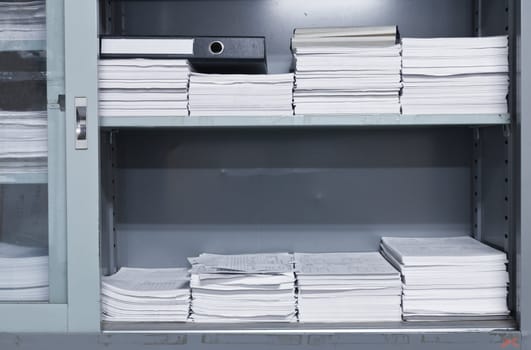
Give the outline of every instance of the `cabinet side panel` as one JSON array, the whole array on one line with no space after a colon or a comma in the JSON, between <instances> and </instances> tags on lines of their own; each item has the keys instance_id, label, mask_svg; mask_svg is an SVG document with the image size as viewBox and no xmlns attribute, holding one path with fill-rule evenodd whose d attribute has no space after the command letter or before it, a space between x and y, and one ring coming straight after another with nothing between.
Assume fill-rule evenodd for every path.
<instances>
[{"instance_id":1,"label":"cabinet side panel","mask_svg":"<svg viewBox=\"0 0 531 350\"><path fill-rule=\"evenodd\" d=\"M517 67L517 81L518 87L517 94L517 116L518 144L516 148L519 152L517 158L520 164L517 170L518 177L517 184L518 188L517 207L517 236L520 240L517 245L518 249L518 262L519 292L518 307L520 323L524 337L524 349L531 349L529 334L531 330L531 301L529 297L531 290L531 277L529 270L531 263L531 148L531 98L531 64L531 4L528 0L517 1L520 8L515 12L518 16L517 35L518 60Z\"/></svg>"}]
</instances>

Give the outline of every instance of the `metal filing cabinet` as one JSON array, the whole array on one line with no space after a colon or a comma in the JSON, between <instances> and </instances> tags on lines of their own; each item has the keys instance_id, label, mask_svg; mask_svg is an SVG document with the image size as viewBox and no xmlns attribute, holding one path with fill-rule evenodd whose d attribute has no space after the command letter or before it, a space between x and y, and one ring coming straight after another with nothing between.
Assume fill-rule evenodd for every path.
<instances>
[{"instance_id":1,"label":"metal filing cabinet","mask_svg":"<svg viewBox=\"0 0 531 350\"><path fill-rule=\"evenodd\" d=\"M401 349L406 348L475 349L530 348L531 310L530 258L531 202L531 123L525 115L531 114L531 79L530 4L523 0L330 0L251 0L134 0L69 0L64 3L66 102L66 229L68 334L38 336L27 332L49 330L16 326L7 329L17 332L17 338L0 337L0 345L15 346L16 341L52 346L58 340L73 347L131 349L154 345L200 349L303 349L350 348ZM286 72L293 66L288 42L295 27L376 25L397 24L403 37L510 35L511 86L509 115L408 116L392 115L368 115L273 118L208 118L98 117L98 34L163 35L251 35L266 36L269 72ZM186 266L185 258L203 252L232 253L278 251L375 251L382 234L420 236L469 235L508 252L511 281L509 302L513 320L497 322L365 324L292 324L277 326L249 325L145 324L111 325L100 322L100 278L122 266L151 267ZM79 137L80 123L86 111L86 140ZM10 304L10 314L19 310Z\"/></svg>"}]
</instances>

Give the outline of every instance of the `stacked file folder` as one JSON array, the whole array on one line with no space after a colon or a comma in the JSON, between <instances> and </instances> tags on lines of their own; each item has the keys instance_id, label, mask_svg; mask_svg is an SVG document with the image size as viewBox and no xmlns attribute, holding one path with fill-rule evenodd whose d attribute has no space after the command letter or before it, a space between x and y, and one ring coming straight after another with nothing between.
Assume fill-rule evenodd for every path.
<instances>
[{"instance_id":1,"label":"stacked file folder","mask_svg":"<svg viewBox=\"0 0 531 350\"><path fill-rule=\"evenodd\" d=\"M326 28L296 29L292 41L292 47L296 60L296 85L294 93L295 114L300 115L325 114L389 113L400 113L399 93L402 85L400 76L401 66L400 45L396 45L397 33L396 27Z\"/></svg>"},{"instance_id":2,"label":"stacked file folder","mask_svg":"<svg viewBox=\"0 0 531 350\"><path fill-rule=\"evenodd\" d=\"M288 116L293 115L292 99L294 74L210 74L192 73L190 77L189 98L190 116Z\"/></svg>"},{"instance_id":3,"label":"stacked file folder","mask_svg":"<svg viewBox=\"0 0 531 350\"><path fill-rule=\"evenodd\" d=\"M47 301L49 293L48 288L48 255L46 249L34 247L27 247L0 242L0 301Z\"/></svg>"},{"instance_id":4,"label":"stacked file folder","mask_svg":"<svg viewBox=\"0 0 531 350\"><path fill-rule=\"evenodd\" d=\"M0 40L46 40L45 0L23 1L0 1Z\"/></svg>"},{"instance_id":5,"label":"stacked file folder","mask_svg":"<svg viewBox=\"0 0 531 350\"><path fill-rule=\"evenodd\" d=\"M47 170L47 155L48 143L47 116L46 112L22 112L0 111L0 175L26 173L45 173Z\"/></svg>"},{"instance_id":6,"label":"stacked file folder","mask_svg":"<svg viewBox=\"0 0 531 350\"><path fill-rule=\"evenodd\" d=\"M295 263L299 294L298 295L299 322L366 322L401 321L401 285L400 274L377 252L363 253L341 253L303 254L295 253Z\"/></svg>"},{"instance_id":7,"label":"stacked file folder","mask_svg":"<svg viewBox=\"0 0 531 350\"><path fill-rule=\"evenodd\" d=\"M187 101L189 68L186 60L170 59L109 59L99 61L99 100L100 116L107 117L135 116L150 117L188 116Z\"/></svg>"},{"instance_id":8,"label":"stacked file folder","mask_svg":"<svg viewBox=\"0 0 531 350\"><path fill-rule=\"evenodd\" d=\"M287 253L273 254L223 255L205 254L189 259L192 265L191 286L192 290L191 319L195 322L291 322L296 321L295 276L293 270L293 255Z\"/></svg>"},{"instance_id":9,"label":"stacked file folder","mask_svg":"<svg viewBox=\"0 0 531 350\"><path fill-rule=\"evenodd\" d=\"M449 38L437 38L427 39L403 38L403 77L404 87L401 101L404 114L458 114L491 113L507 113L507 100L509 76L508 55L508 39L505 35L497 37Z\"/></svg>"},{"instance_id":10,"label":"stacked file folder","mask_svg":"<svg viewBox=\"0 0 531 350\"><path fill-rule=\"evenodd\" d=\"M190 292L189 287L189 274L186 268L174 268L152 269L130 268L123 267L116 274L102 278L102 299L103 320L118 322L185 322L189 315Z\"/></svg>"},{"instance_id":11,"label":"stacked file folder","mask_svg":"<svg viewBox=\"0 0 531 350\"><path fill-rule=\"evenodd\" d=\"M400 270L403 278L403 316L405 320L485 320L505 318L509 313L507 305L507 285L509 280L506 268L507 258L505 253L483 244L469 237L431 238L409 238L383 237L381 243L382 254Z\"/></svg>"}]
</instances>

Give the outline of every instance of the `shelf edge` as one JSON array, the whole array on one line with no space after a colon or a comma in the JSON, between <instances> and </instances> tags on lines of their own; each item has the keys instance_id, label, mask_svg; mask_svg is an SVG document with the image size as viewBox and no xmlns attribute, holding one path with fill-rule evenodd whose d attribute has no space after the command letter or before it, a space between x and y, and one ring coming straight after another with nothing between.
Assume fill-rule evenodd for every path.
<instances>
[{"instance_id":1,"label":"shelf edge","mask_svg":"<svg viewBox=\"0 0 531 350\"><path fill-rule=\"evenodd\" d=\"M100 128L133 128L137 127L144 128L171 127L294 127L314 126L318 127L335 126L369 127L392 126L473 126L507 125L511 123L510 114L431 115L389 115L383 114L379 115L321 116L297 116L275 117L156 117L100 117Z\"/></svg>"}]
</instances>

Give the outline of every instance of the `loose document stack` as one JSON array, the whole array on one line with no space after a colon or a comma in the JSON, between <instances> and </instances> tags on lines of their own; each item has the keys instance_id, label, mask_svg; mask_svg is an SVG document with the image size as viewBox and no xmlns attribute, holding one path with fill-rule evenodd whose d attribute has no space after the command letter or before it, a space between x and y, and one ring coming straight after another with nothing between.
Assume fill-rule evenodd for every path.
<instances>
[{"instance_id":1,"label":"loose document stack","mask_svg":"<svg viewBox=\"0 0 531 350\"><path fill-rule=\"evenodd\" d=\"M44 302L48 300L49 296L48 263L48 254L46 249L42 248L21 246L0 242L0 301L8 302L9 301L40 301Z\"/></svg>"},{"instance_id":2,"label":"loose document stack","mask_svg":"<svg viewBox=\"0 0 531 350\"><path fill-rule=\"evenodd\" d=\"M103 320L117 322L185 322L189 315L190 292L189 287L189 274L187 268L172 268L152 269L132 268L122 267L115 275L103 277L102 282L101 298L102 302Z\"/></svg>"},{"instance_id":3,"label":"loose document stack","mask_svg":"<svg viewBox=\"0 0 531 350\"><path fill-rule=\"evenodd\" d=\"M505 35L496 37L448 38L435 38L427 39L403 38L403 79L404 87L401 101L404 114L463 114L486 113L507 113L507 98L509 81L508 50L508 39Z\"/></svg>"},{"instance_id":4,"label":"loose document stack","mask_svg":"<svg viewBox=\"0 0 531 350\"><path fill-rule=\"evenodd\" d=\"M190 77L189 98L189 108L191 116L205 116L209 117L224 116L293 116L293 90L294 74L210 74L192 73Z\"/></svg>"},{"instance_id":5,"label":"loose document stack","mask_svg":"<svg viewBox=\"0 0 531 350\"><path fill-rule=\"evenodd\" d=\"M0 1L0 41L5 40L46 40L45 0L23 1Z\"/></svg>"},{"instance_id":6,"label":"loose document stack","mask_svg":"<svg viewBox=\"0 0 531 350\"><path fill-rule=\"evenodd\" d=\"M294 92L295 115L330 114L383 113L400 113L399 93L401 88L401 49L397 42L397 27L385 27L319 28L296 29L292 41L292 47L296 60L296 86Z\"/></svg>"},{"instance_id":7,"label":"loose document stack","mask_svg":"<svg viewBox=\"0 0 531 350\"><path fill-rule=\"evenodd\" d=\"M192 265L191 286L192 290L191 319L195 322L296 322L295 278L293 270L293 255L285 253L277 254L220 255L210 254L202 254L189 260Z\"/></svg>"},{"instance_id":8,"label":"loose document stack","mask_svg":"<svg viewBox=\"0 0 531 350\"><path fill-rule=\"evenodd\" d=\"M505 253L483 244L469 237L433 238L401 238L383 237L381 243L382 254L400 270L403 278L403 318L408 321L423 320L489 320L506 318L509 312L507 305L507 285L509 281L506 269L507 258Z\"/></svg>"},{"instance_id":9,"label":"loose document stack","mask_svg":"<svg viewBox=\"0 0 531 350\"><path fill-rule=\"evenodd\" d=\"M47 127L47 114L45 111L25 112L12 112L0 111L0 175L27 173L46 173L47 167L48 134Z\"/></svg>"},{"instance_id":10,"label":"loose document stack","mask_svg":"<svg viewBox=\"0 0 531 350\"><path fill-rule=\"evenodd\" d=\"M169 59L106 59L99 61L99 98L100 116L107 117L137 116L148 117L163 117L188 116L187 101L189 68L187 60Z\"/></svg>"},{"instance_id":11,"label":"loose document stack","mask_svg":"<svg viewBox=\"0 0 531 350\"><path fill-rule=\"evenodd\" d=\"M399 272L394 268L378 252L364 252L362 253L340 253L306 254L295 253L295 262L298 285L298 296L299 322L370 322L401 321L401 281Z\"/></svg>"}]
</instances>

